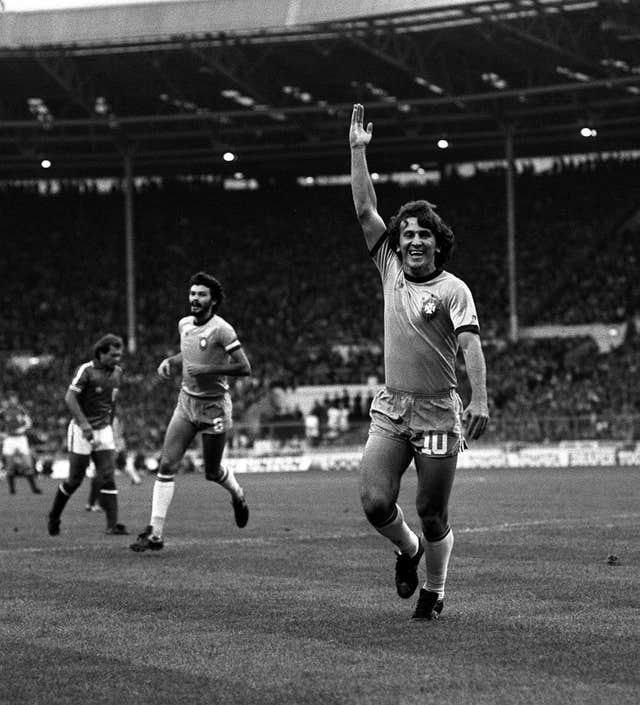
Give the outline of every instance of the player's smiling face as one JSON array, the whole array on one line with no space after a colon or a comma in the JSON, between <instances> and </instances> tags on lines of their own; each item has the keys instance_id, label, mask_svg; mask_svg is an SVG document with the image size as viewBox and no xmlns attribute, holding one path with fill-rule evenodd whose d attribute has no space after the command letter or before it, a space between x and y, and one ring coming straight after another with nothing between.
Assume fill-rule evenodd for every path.
<instances>
[{"instance_id":1,"label":"player's smiling face","mask_svg":"<svg viewBox=\"0 0 640 705\"><path fill-rule=\"evenodd\" d=\"M435 236L429 229L419 225L417 217L408 217L402 222L398 242L399 250L405 271L414 276L426 276L436 270L435 264L436 242Z\"/></svg>"},{"instance_id":2,"label":"player's smiling face","mask_svg":"<svg viewBox=\"0 0 640 705\"><path fill-rule=\"evenodd\" d=\"M210 315L213 302L209 288L202 285L194 285L190 288L189 295L190 312L198 319L202 319L206 318Z\"/></svg>"}]
</instances>

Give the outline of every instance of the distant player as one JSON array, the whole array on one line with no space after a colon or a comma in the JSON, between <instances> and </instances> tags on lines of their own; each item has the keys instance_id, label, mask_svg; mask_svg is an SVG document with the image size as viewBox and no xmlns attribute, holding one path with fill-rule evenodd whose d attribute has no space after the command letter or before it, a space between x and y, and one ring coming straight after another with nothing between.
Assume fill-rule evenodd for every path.
<instances>
[{"instance_id":1,"label":"distant player","mask_svg":"<svg viewBox=\"0 0 640 705\"><path fill-rule=\"evenodd\" d=\"M0 409L0 429L3 435L2 446L2 460L5 471L10 493L15 495L15 477L24 476L27 480L34 494L41 494L42 490L38 486L35 477L35 465L27 434L33 425L30 415L20 403L18 397L15 393L10 393L6 402Z\"/></svg>"},{"instance_id":2,"label":"distant player","mask_svg":"<svg viewBox=\"0 0 640 705\"><path fill-rule=\"evenodd\" d=\"M106 534L119 535L129 534L125 526L118 522L118 494L115 482L115 445L113 427L117 396L122 380L123 371L119 364L123 354L123 340L114 334L106 334L95 343L93 359L79 366L65 394L65 402L72 416L68 429L69 475L58 487L48 519L48 533L53 536L60 534L60 517L71 495L80 487L90 462L94 462L98 493L98 501L106 516Z\"/></svg>"},{"instance_id":3,"label":"distant player","mask_svg":"<svg viewBox=\"0 0 640 705\"><path fill-rule=\"evenodd\" d=\"M243 491L230 468L222 467L221 462L228 432L232 425L232 405L227 376L246 376L251 374L250 364L233 327L216 313L224 298L223 290L216 278L201 271L192 277L189 283L189 302L191 314L179 320L180 353L162 360L157 373L166 380L175 371L182 370L182 382L176 407L166 432L153 492L150 523L131 546L135 552L163 549L163 535L165 520L175 491L175 478L181 459L197 434L201 433L205 478L222 486L230 493L236 523L241 528L248 523L249 510Z\"/></svg>"},{"instance_id":4,"label":"distant player","mask_svg":"<svg viewBox=\"0 0 640 705\"><path fill-rule=\"evenodd\" d=\"M364 129L362 104L354 104L349 135L351 154L351 184L354 205L370 255L380 272L384 295L384 339L385 385L374 398L370 411L371 425L361 464L361 501L368 521L397 547L396 588L400 597L409 599L419 585L418 565L424 553L427 574L412 618L430 620L442 613L446 577L454 538L448 519L448 504L459 452L464 444L462 421L471 440L482 436L488 421L485 362L480 340L478 320L471 292L464 282L443 269L454 245L454 235L426 200L404 204L387 227L377 211L377 201L365 154L373 132L372 122ZM397 502L401 479L412 459L416 466L418 481L416 504L422 530L422 539L410 529ZM456 389L455 359L459 345L463 352L472 393L470 404L464 410Z\"/></svg>"}]
</instances>

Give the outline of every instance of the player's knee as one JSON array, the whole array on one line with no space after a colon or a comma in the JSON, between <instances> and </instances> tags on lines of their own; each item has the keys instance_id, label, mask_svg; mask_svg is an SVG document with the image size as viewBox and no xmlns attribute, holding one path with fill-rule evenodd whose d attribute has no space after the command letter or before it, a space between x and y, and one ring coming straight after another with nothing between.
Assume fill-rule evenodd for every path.
<instances>
[{"instance_id":1,"label":"player's knee","mask_svg":"<svg viewBox=\"0 0 640 705\"><path fill-rule=\"evenodd\" d=\"M360 495L361 503L365 514L369 522L375 526L380 526L386 522L393 511L395 507L393 502L382 493L378 492L369 488L361 488Z\"/></svg>"},{"instance_id":2,"label":"player's knee","mask_svg":"<svg viewBox=\"0 0 640 705\"><path fill-rule=\"evenodd\" d=\"M205 478L209 481L218 483L223 482L226 477L226 472L223 467L219 465L215 466L209 466L205 465Z\"/></svg>"},{"instance_id":3,"label":"player's knee","mask_svg":"<svg viewBox=\"0 0 640 705\"><path fill-rule=\"evenodd\" d=\"M442 536L446 531L448 526L448 515L446 509L436 508L425 503L422 507L418 502L417 509L421 522L422 532L427 540L436 540Z\"/></svg>"},{"instance_id":4,"label":"player's knee","mask_svg":"<svg viewBox=\"0 0 640 705\"><path fill-rule=\"evenodd\" d=\"M64 493L70 496L79 488L82 481L81 479L79 480L76 478L69 478L61 483Z\"/></svg>"},{"instance_id":5,"label":"player's knee","mask_svg":"<svg viewBox=\"0 0 640 705\"><path fill-rule=\"evenodd\" d=\"M169 482L174 480L177 471L176 468L176 464L167 461L163 459L160 462L157 473L156 477L158 481L165 482Z\"/></svg>"}]
</instances>

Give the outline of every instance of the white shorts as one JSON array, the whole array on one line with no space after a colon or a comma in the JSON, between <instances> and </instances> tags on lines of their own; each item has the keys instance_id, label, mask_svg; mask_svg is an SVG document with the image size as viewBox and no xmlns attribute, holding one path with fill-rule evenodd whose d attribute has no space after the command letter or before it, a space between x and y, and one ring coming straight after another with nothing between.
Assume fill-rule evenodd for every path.
<instances>
[{"instance_id":1,"label":"white shorts","mask_svg":"<svg viewBox=\"0 0 640 705\"><path fill-rule=\"evenodd\" d=\"M28 439L26 435L17 435L13 436L9 436L4 439L2 443L2 456L10 456L17 452L28 457L30 455L30 451Z\"/></svg>"},{"instance_id":2,"label":"white shorts","mask_svg":"<svg viewBox=\"0 0 640 705\"><path fill-rule=\"evenodd\" d=\"M81 427L73 420L69 424L67 438L67 443L68 451L76 454L85 455L90 455L93 451L108 450L115 450L115 442L112 426L107 426L99 430L93 429L93 442L89 442L84 438Z\"/></svg>"}]
</instances>

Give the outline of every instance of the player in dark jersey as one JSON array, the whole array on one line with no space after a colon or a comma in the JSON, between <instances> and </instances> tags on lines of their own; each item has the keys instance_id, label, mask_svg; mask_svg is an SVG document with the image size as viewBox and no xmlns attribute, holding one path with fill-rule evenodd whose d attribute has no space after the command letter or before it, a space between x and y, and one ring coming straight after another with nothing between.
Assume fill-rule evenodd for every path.
<instances>
[{"instance_id":1,"label":"player in dark jersey","mask_svg":"<svg viewBox=\"0 0 640 705\"><path fill-rule=\"evenodd\" d=\"M484 433L489 419L486 386L486 368L479 335L479 324L472 295L465 283L443 269L454 246L454 234L426 200L404 204L387 226L378 213L376 196L364 152L373 135L372 122L364 128L362 104L353 107L349 137L351 152L351 181L353 201L369 253L380 272L384 294L384 340L385 384L372 402L370 432L362 457L360 496L368 522L397 547L396 588L400 598L410 598L418 586L419 560L425 555L426 577L413 615L414 619L435 619L441 613L448 567L454 536L448 521L448 506L459 451L464 447L463 429L468 439L476 440ZM397 502L402 476L413 459L418 477L416 504L421 526L421 538L410 529ZM464 410L456 389L455 361L458 347L462 349L471 388L471 402Z\"/></svg>"},{"instance_id":2,"label":"player in dark jersey","mask_svg":"<svg viewBox=\"0 0 640 705\"><path fill-rule=\"evenodd\" d=\"M0 436L2 436L2 460L5 471L10 493L15 495L15 477L24 476L27 480L34 494L41 494L42 492L35 479L36 474L33 454L32 454L27 433L32 427L32 420L25 408L20 404L17 394L10 392L7 401L0 408Z\"/></svg>"},{"instance_id":3,"label":"player in dark jersey","mask_svg":"<svg viewBox=\"0 0 640 705\"><path fill-rule=\"evenodd\" d=\"M211 275L200 271L189 280L189 301L191 314L179 320L180 353L163 360L158 369L158 374L166 380L175 371L182 370L182 382L177 404L166 432L153 493L150 523L131 546L133 551L159 550L164 546L163 535L165 519L175 491L175 477L182 457L198 433L201 433L205 478L222 486L230 493L236 524L242 528L248 523L249 509L243 491L230 468L226 468L221 464L227 433L232 427L232 403L226 376L246 376L251 374L251 366L233 327L216 313L224 298L224 292L219 282Z\"/></svg>"},{"instance_id":4,"label":"player in dark jersey","mask_svg":"<svg viewBox=\"0 0 640 705\"><path fill-rule=\"evenodd\" d=\"M94 358L78 367L65 396L65 402L72 416L68 429L69 477L59 485L48 518L48 533L53 536L60 534L60 517L70 497L81 485L90 461L94 463L99 490L99 502L106 515L107 528L105 533L113 535L128 535L125 525L118 522L118 496L115 480L115 444L112 424L114 419L116 400L122 378L122 369L119 364L123 353L123 340L114 334L107 334L94 343Z\"/></svg>"}]
</instances>

